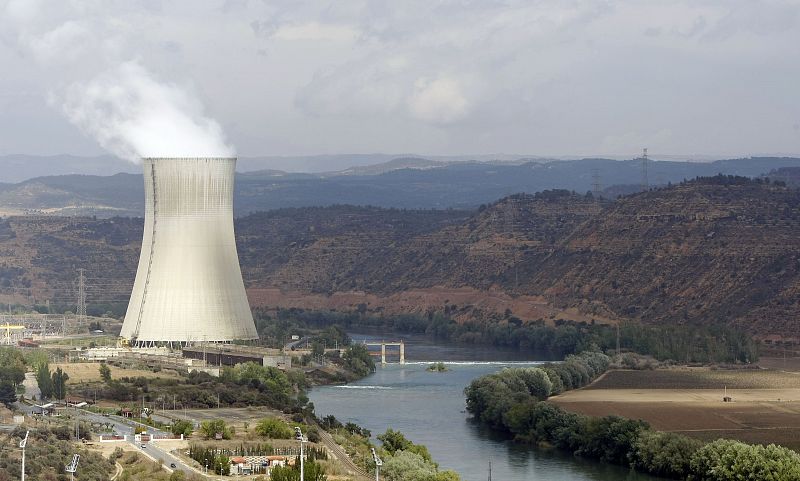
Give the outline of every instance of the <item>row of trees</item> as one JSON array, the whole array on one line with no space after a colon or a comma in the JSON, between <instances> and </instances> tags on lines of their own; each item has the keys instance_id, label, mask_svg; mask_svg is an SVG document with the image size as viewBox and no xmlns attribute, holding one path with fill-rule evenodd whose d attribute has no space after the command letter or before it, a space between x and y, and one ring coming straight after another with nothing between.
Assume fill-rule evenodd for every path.
<instances>
[{"instance_id":1,"label":"row of trees","mask_svg":"<svg viewBox=\"0 0 800 481\"><path fill-rule=\"evenodd\" d=\"M69 378L68 374L59 367L53 372L51 372L47 363L40 363L36 371L36 378L40 390L42 399L55 399L62 400L66 398L67 392L67 382Z\"/></svg>"},{"instance_id":2,"label":"row of trees","mask_svg":"<svg viewBox=\"0 0 800 481\"><path fill-rule=\"evenodd\" d=\"M509 309L502 320L493 319L483 321L457 322L444 313L431 313L427 315L405 314L384 317L367 315L366 307L362 310L351 312L310 311L295 308L278 310L278 322L287 330L296 325L304 328L337 326L337 331L330 331L330 337L341 330L338 326L351 327L368 327L414 333L425 333L440 339L463 343L486 344L535 352L539 355L548 354L556 358L584 351L593 346L606 350L617 348L617 326L587 322L558 320L555 325L547 325L544 320L524 321L516 317ZM724 326L692 326L648 325L632 322L625 322L620 325L619 340L622 349L652 356L660 360L673 360L681 362L755 362L758 358L758 344L742 330Z\"/></svg>"},{"instance_id":3,"label":"row of trees","mask_svg":"<svg viewBox=\"0 0 800 481\"><path fill-rule=\"evenodd\" d=\"M568 356L563 363L549 363L539 367L517 368L508 368L496 373L483 376L473 380L465 390L467 410L481 421L497 429L507 429L507 413L516 406L531 400L538 401L545 400L551 395L560 393L567 390L585 386L607 369L611 359L603 353L588 351L580 354Z\"/></svg>"},{"instance_id":4,"label":"row of trees","mask_svg":"<svg viewBox=\"0 0 800 481\"><path fill-rule=\"evenodd\" d=\"M509 369L476 379L466 388L467 408L477 419L495 428L511 434L519 441L535 444L546 443L584 457L631 467L645 473L677 479L728 481L747 479L768 479L779 480L800 479L800 454L778 446L755 446L733 441L721 440L706 444L679 434L653 431L646 422L614 416L592 417L568 412L546 401L548 394L556 392L555 387L559 379L566 389L578 387L604 370L608 364L608 357L599 353L585 353L569 359L562 364L551 364L539 368Z\"/></svg>"},{"instance_id":5,"label":"row of trees","mask_svg":"<svg viewBox=\"0 0 800 481\"><path fill-rule=\"evenodd\" d=\"M214 449L197 445L191 445L189 449L189 457L196 461L213 472L218 475L230 475L230 457L225 454L221 453Z\"/></svg>"}]
</instances>

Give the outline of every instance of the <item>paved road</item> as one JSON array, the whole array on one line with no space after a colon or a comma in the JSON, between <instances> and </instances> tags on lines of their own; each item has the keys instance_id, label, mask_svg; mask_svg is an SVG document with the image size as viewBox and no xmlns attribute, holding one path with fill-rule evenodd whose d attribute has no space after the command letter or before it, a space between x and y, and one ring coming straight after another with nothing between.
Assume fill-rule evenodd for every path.
<instances>
[{"instance_id":1,"label":"paved road","mask_svg":"<svg viewBox=\"0 0 800 481\"><path fill-rule=\"evenodd\" d=\"M38 386L38 383L36 379L35 373L30 372L26 372L24 382L23 380L23 385L25 389L25 397L31 399L35 396L38 401L41 396L41 392Z\"/></svg>"}]
</instances>

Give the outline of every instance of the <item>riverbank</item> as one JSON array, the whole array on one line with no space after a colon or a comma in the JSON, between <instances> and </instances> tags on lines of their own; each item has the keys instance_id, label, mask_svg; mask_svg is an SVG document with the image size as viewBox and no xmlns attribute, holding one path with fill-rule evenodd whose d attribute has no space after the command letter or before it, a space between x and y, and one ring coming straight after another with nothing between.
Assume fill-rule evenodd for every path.
<instances>
[{"instance_id":1,"label":"riverbank","mask_svg":"<svg viewBox=\"0 0 800 481\"><path fill-rule=\"evenodd\" d=\"M614 370L608 372L589 386L551 397L549 401L570 412L593 416L614 415L647 421L655 430L678 433L704 441L720 438L731 439L754 444L777 444L794 449L800 449L797 431L800 427L800 374L769 369L725 370L683 367L645 371ZM723 401L725 396L730 397L730 402Z\"/></svg>"}]
</instances>

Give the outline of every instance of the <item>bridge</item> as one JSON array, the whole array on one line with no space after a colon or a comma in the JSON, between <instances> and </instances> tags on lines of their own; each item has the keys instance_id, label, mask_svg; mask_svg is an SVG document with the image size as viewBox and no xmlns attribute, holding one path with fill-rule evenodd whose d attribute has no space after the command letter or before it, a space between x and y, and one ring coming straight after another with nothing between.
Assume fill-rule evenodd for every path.
<instances>
[{"instance_id":1,"label":"bridge","mask_svg":"<svg viewBox=\"0 0 800 481\"><path fill-rule=\"evenodd\" d=\"M399 364L405 364L405 346L403 340L395 341L367 341L365 340L360 343L364 345L368 348L371 347L376 347L380 346L381 350L381 364L387 364L386 351L387 347L399 347ZM375 352L374 355L378 355Z\"/></svg>"}]
</instances>

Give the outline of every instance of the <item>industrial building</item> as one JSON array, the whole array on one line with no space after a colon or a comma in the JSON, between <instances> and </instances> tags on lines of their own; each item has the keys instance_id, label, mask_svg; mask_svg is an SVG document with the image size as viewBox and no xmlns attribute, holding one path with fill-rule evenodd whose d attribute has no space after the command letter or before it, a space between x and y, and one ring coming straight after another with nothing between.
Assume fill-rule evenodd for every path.
<instances>
[{"instance_id":1,"label":"industrial building","mask_svg":"<svg viewBox=\"0 0 800 481\"><path fill-rule=\"evenodd\" d=\"M233 219L233 197L236 158L144 158L143 162L145 193L145 220L142 247L134 285L121 333L125 343L135 347L170 346L175 347L198 343L224 343L236 340L252 340L258 337L244 288L235 242Z\"/></svg>"}]
</instances>

